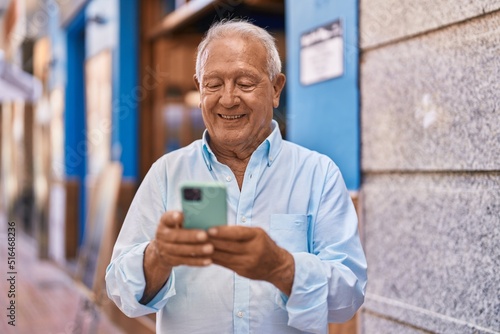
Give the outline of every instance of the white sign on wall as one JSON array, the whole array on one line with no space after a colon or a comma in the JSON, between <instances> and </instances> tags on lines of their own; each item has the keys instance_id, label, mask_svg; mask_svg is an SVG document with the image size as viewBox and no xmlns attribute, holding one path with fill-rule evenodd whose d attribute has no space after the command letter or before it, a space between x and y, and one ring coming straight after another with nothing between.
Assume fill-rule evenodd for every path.
<instances>
[{"instance_id":1,"label":"white sign on wall","mask_svg":"<svg viewBox=\"0 0 500 334\"><path fill-rule=\"evenodd\" d=\"M309 85L330 79L342 76L344 71L343 46L343 34L342 25L340 20L335 21L314 29L303 34L300 39L300 82L304 85Z\"/></svg>"}]
</instances>

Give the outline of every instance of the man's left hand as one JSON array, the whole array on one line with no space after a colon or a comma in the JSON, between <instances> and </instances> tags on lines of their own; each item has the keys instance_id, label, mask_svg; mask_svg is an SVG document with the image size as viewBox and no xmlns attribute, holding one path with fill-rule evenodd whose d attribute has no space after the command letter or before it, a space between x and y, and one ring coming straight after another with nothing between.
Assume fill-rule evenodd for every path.
<instances>
[{"instance_id":1,"label":"man's left hand","mask_svg":"<svg viewBox=\"0 0 500 334\"><path fill-rule=\"evenodd\" d=\"M295 270L295 266L293 256L287 251L276 244L263 229L257 228L238 226L219 226L221 227L211 228L208 232L210 240L214 246L214 252L212 256L213 263L223 266L234 271L241 276L257 280L264 280L273 284L284 293L289 296L291 292L293 284Z\"/></svg>"}]
</instances>

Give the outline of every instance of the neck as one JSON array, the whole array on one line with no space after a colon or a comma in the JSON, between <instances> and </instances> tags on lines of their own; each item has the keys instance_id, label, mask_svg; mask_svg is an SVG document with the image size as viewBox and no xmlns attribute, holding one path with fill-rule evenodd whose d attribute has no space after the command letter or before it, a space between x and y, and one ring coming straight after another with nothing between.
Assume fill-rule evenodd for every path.
<instances>
[{"instance_id":1,"label":"neck","mask_svg":"<svg viewBox=\"0 0 500 334\"><path fill-rule=\"evenodd\" d=\"M267 134L262 140L254 141L235 146L224 143L220 143L212 141L209 142L212 151L219 162L228 166L234 174L237 180L240 189L241 189L247 165L253 153L258 147L267 137Z\"/></svg>"},{"instance_id":2,"label":"neck","mask_svg":"<svg viewBox=\"0 0 500 334\"><path fill-rule=\"evenodd\" d=\"M224 145L218 145L214 143L211 143L211 148L214 154L219 162L228 166L234 174L238 183L240 189L241 189L243 181L246 168L253 152L255 151L256 147L249 147L241 150L224 147Z\"/></svg>"},{"instance_id":3,"label":"neck","mask_svg":"<svg viewBox=\"0 0 500 334\"><path fill-rule=\"evenodd\" d=\"M273 129L271 122L268 127L264 127L254 136L245 140L234 142L229 141L218 138L213 138L209 135L207 139L211 149L219 162L228 166L232 171L237 179L240 189L242 185L245 172L249 161L253 153L266 138L272 133Z\"/></svg>"}]
</instances>

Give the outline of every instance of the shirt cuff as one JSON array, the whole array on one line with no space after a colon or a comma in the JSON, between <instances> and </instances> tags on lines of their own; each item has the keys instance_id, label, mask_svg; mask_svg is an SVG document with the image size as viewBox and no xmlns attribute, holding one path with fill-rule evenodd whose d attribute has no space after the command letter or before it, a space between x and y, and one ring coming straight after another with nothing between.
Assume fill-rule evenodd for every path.
<instances>
[{"instance_id":1,"label":"shirt cuff","mask_svg":"<svg viewBox=\"0 0 500 334\"><path fill-rule=\"evenodd\" d=\"M144 305L139 302L143 295L146 283L143 269L144 251L149 242L137 245L123 256L123 258L114 261L118 261L118 271L113 275L116 275L116 279L111 278L107 283L108 294L117 304L122 311L129 317L134 317L157 312L166 305L169 298L176 294L175 287L175 275L173 269L169 278L165 284L155 296L148 304Z\"/></svg>"},{"instance_id":2,"label":"shirt cuff","mask_svg":"<svg viewBox=\"0 0 500 334\"><path fill-rule=\"evenodd\" d=\"M304 331L315 333L327 333L328 327L327 316L328 318L328 307L327 303L328 289L328 282L321 262L315 255L307 253L292 253L295 263L295 270L294 281L291 293L289 297L280 292L279 296L277 301L278 305L285 308L289 316L288 325Z\"/></svg>"},{"instance_id":3,"label":"shirt cuff","mask_svg":"<svg viewBox=\"0 0 500 334\"><path fill-rule=\"evenodd\" d=\"M145 306L155 309L157 312L163 308L166 304L169 298L176 294L175 287L175 274L172 268L170 276L165 284L151 301L147 304Z\"/></svg>"}]
</instances>

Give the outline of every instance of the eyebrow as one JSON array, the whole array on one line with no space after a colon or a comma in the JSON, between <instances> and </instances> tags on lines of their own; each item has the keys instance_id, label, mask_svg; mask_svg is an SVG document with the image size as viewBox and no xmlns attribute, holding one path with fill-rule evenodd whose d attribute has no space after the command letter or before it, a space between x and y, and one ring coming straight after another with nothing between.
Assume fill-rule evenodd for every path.
<instances>
[{"instance_id":1,"label":"eyebrow","mask_svg":"<svg viewBox=\"0 0 500 334\"><path fill-rule=\"evenodd\" d=\"M245 70L239 70L234 74L236 74L235 78L248 77L255 80L259 80L261 76L260 76L253 72ZM202 80L212 79L212 78L220 76L219 72L215 71L214 71L207 73L202 76Z\"/></svg>"}]
</instances>

